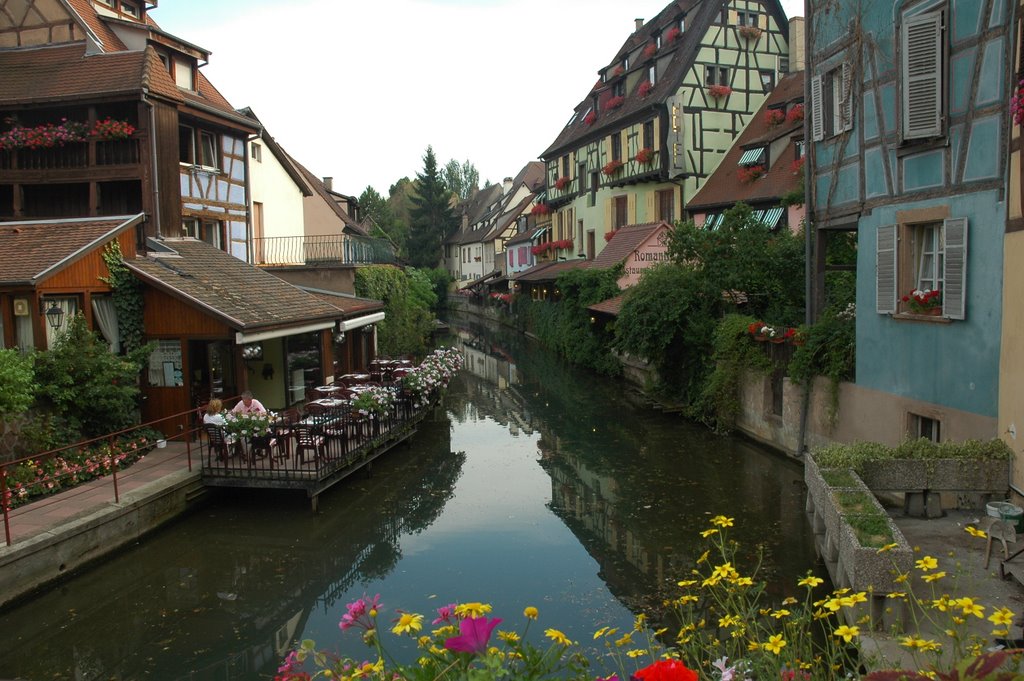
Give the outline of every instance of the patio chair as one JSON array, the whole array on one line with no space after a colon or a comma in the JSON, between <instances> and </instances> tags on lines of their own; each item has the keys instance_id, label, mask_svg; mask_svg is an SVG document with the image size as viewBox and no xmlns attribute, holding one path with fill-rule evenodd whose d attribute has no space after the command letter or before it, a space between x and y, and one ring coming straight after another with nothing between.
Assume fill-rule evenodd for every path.
<instances>
[{"instance_id":1,"label":"patio chair","mask_svg":"<svg viewBox=\"0 0 1024 681\"><path fill-rule=\"evenodd\" d=\"M222 461L227 461L231 455L231 451L236 441L231 436L227 435L223 427L215 424L207 424L204 426L207 436L209 449L211 453L216 452Z\"/></svg>"},{"instance_id":2,"label":"patio chair","mask_svg":"<svg viewBox=\"0 0 1024 681\"><path fill-rule=\"evenodd\" d=\"M318 461L322 458L325 439L320 433L318 428L309 424L299 422L295 424L293 430L296 442L295 451L297 463L305 463L304 451L312 451L314 455L314 461Z\"/></svg>"}]
</instances>

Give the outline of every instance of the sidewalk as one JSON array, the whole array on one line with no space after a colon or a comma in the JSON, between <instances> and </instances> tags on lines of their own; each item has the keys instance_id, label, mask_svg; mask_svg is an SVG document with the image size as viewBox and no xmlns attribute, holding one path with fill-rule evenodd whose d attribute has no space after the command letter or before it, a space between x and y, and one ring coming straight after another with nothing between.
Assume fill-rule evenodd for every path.
<instances>
[{"instance_id":1,"label":"sidewalk","mask_svg":"<svg viewBox=\"0 0 1024 681\"><path fill-rule=\"evenodd\" d=\"M115 504L115 488L112 474L86 482L57 494L45 497L14 509L9 514L12 546L8 547L0 540L0 553L5 549L12 549L19 543L56 529L70 521L92 514ZM186 443L169 441L165 448L152 450L129 468L117 473L117 494L122 498L135 492L144 486L173 474L189 470ZM200 466L198 445L192 444L192 465L197 477Z\"/></svg>"}]
</instances>

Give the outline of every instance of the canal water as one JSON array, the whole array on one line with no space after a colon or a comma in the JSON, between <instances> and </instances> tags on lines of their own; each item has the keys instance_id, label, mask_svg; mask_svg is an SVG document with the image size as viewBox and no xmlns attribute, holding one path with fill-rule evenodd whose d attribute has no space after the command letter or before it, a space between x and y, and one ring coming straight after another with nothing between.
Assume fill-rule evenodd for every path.
<instances>
[{"instance_id":1,"label":"canal water","mask_svg":"<svg viewBox=\"0 0 1024 681\"><path fill-rule=\"evenodd\" d=\"M364 595L380 594L386 624L398 609L434 616L434 609L453 602L489 602L506 629L522 631L524 606L537 606L541 616L532 633L553 626L580 643L592 642L592 631L606 625L629 628L636 612L660 619L662 603L707 545L698 534L717 513L737 518L733 534L746 550L763 549L762 575L779 595L810 569L821 575L805 513L801 468L790 460L737 438L717 436L678 417L632 406L631 393L621 385L569 367L523 337L454 321L451 342L465 349L466 365L438 409L409 444L387 454L372 470L340 484L320 499L320 514L313 516L304 497L280 492L219 494L211 504L15 609L0 613L0 679L269 679L294 641L312 637L321 647L361 658L371 657L357 634L337 628L346 604ZM414 659L415 651L386 631L384 642L399 658Z\"/></svg>"}]
</instances>

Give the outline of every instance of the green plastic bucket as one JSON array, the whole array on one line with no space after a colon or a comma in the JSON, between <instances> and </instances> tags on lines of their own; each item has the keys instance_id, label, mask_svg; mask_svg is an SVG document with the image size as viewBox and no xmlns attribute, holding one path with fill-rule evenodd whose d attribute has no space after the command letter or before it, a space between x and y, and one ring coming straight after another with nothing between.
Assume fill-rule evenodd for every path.
<instances>
[{"instance_id":1,"label":"green plastic bucket","mask_svg":"<svg viewBox=\"0 0 1024 681\"><path fill-rule=\"evenodd\" d=\"M994 502L989 502L986 506L986 511L989 516L1012 522L1017 531L1024 530L1024 509L1011 503L998 501Z\"/></svg>"}]
</instances>

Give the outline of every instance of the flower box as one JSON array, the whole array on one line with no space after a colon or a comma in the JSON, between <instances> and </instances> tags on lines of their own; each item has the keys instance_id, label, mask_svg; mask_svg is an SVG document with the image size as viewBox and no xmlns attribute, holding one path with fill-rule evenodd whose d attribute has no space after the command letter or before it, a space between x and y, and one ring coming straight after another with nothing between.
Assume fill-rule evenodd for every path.
<instances>
[{"instance_id":1,"label":"flower box","mask_svg":"<svg viewBox=\"0 0 1024 681\"><path fill-rule=\"evenodd\" d=\"M802 157L791 162L791 170L794 175L798 175L803 169L805 163L806 157Z\"/></svg>"},{"instance_id":2,"label":"flower box","mask_svg":"<svg viewBox=\"0 0 1024 681\"><path fill-rule=\"evenodd\" d=\"M652 58L657 52L657 45L654 43L649 43L644 49L642 53L643 57L647 59Z\"/></svg>"},{"instance_id":3,"label":"flower box","mask_svg":"<svg viewBox=\"0 0 1024 681\"><path fill-rule=\"evenodd\" d=\"M607 232L604 234L604 238L606 242L610 242L614 237L617 231L618 230L614 230Z\"/></svg>"},{"instance_id":4,"label":"flower box","mask_svg":"<svg viewBox=\"0 0 1024 681\"><path fill-rule=\"evenodd\" d=\"M647 96L650 92L653 87L652 83L648 80L644 80L638 87L638 95L642 98Z\"/></svg>"},{"instance_id":5,"label":"flower box","mask_svg":"<svg viewBox=\"0 0 1024 681\"><path fill-rule=\"evenodd\" d=\"M910 312L915 314L932 315L937 315L941 314L942 304L942 297L941 290L922 290L914 289L902 296L902 302L906 304Z\"/></svg>"},{"instance_id":6,"label":"flower box","mask_svg":"<svg viewBox=\"0 0 1024 681\"><path fill-rule=\"evenodd\" d=\"M711 85L707 87L708 95L715 99L726 98L732 93L732 88L726 85Z\"/></svg>"},{"instance_id":7,"label":"flower box","mask_svg":"<svg viewBox=\"0 0 1024 681\"><path fill-rule=\"evenodd\" d=\"M1010 100L1009 109L1010 113L1015 124L1019 125L1024 124L1024 78L1019 82Z\"/></svg>"},{"instance_id":8,"label":"flower box","mask_svg":"<svg viewBox=\"0 0 1024 681\"><path fill-rule=\"evenodd\" d=\"M681 32L678 27L673 27L667 31L664 37L667 42L671 42L675 40L680 36Z\"/></svg>"},{"instance_id":9,"label":"flower box","mask_svg":"<svg viewBox=\"0 0 1024 681\"><path fill-rule=\"evenodd\" d=\"M611 176L616 174L623 166L623 162L620 160L614 160L609 162L602 167L602 173L607 176Z\"/></svg>"},{"instance_id":10,"label":"flower box","mask_svg":"<svg viewBox=\"0 0 1024 681\"><path fill-rule=\"evenodd\" d=\"M653 160L654 156L654 152L651 148L644 148L640 149L634 157L637 162L644 164L648 164Z\"/></svg>"},{"instance_id":11,"label":"flower box","mask_svg":"<svg viewBox=\"0 0 1024 681\"><path fill-rule=\"evenodd\" d=\"M544 203L537 203L531 211L531 214L536 215L546 215L552 212L551 207Z\"/></svg>"},{"instance_id":12,"label":"flower box","mask_svg":"<svg viewBox=\"0 0 1024 681\"><path fill-rule=\"evenodd\" d=\"M1009 461L1002 460L950 459L893 459L874 461L859 475L870 490L889 491L910 491L925 490L934 491L985 492L997 495L1004 495L1009 487L1010 474Z\"/></svg>"},{"instance_id":13,"label":"flower box","mask_svg":"<svg viewBox=\"0 0 1024 681\"><path fill-rule=\"evenodd\" d=\"M738 28L738 32L740 36L748 40L754 40L759 39L762 33L761 29L755 26L745 25Z\"/></svg>"},{"instance_id":14,"label":"flower box","mask_svg":"<svg viewBox=\"0 0 1024 681\"><path fill-rule=\"evenodd\" d=\"M615 96L610 98L609 98L605 104L605 108L609 110L615 109L621 106L624 102L624 96Z\"/></svg>"},{"instance_id":15,"label":"flower box","mask_svg":"<svg viewBox=\"0 0 1024 681\"><path fill-rule=\"evenodd\" d=\"M795 123L803 120L805 115L805 108L803 104L794 104L788 111L786 115L786 121L789 123Z\"/></svg>"},{"instance_id":16,"label":"flower box","mask_svg":"<svg viewBox=\"0 0 1024 681\"><path fill-rule=\"evenodd\" d=\"M592 125L596 120L597 117L595 112L591 111L583 118L583 123L588 126Z\"/></svg>"},{"instance_id":17,"label":"flower box","mask_svg":"<svg viewBox=\"0 0 1024 681\"><path fill-rule=\"evenodd\" d=\"M620 65L613 70L612 75L613 77L617 77L622 75L624 72L624 67Z\"/></svg>"},{"instance_id":18,"label":"flower box","mask_svg":"<svg viewBox=\"0 0 1024 681\"><path fill-rule=\"evenodd\" d=\"M761 165L755 165L751 166L740 166L737 170L737 176L740 182L744 184L749 184L761 177L765 174L766 170L765 166Z\"/></svg>"},{"instance_id":19,"label":"flower box","mask_svg":"<svg viewBox=\"0 0 1024 681\"><path fill-rule=\"evenodd\" d=\"M565 189L569 185L570 181L569 177L564 176L559 178L555 181L554 185L556 189L561 190Z\"/></svg>"},{"instance_id":20,"label":"flower box","mask_svg":"<svg viewBox=\"0 0 1024 681\"><path fill-rule=\"evenodd\" d=\"M786 115L781 109L767 109L764 115L764 121L769 126L775 126L783 123L786 119Z\"/></svg>"}]
</instances>

